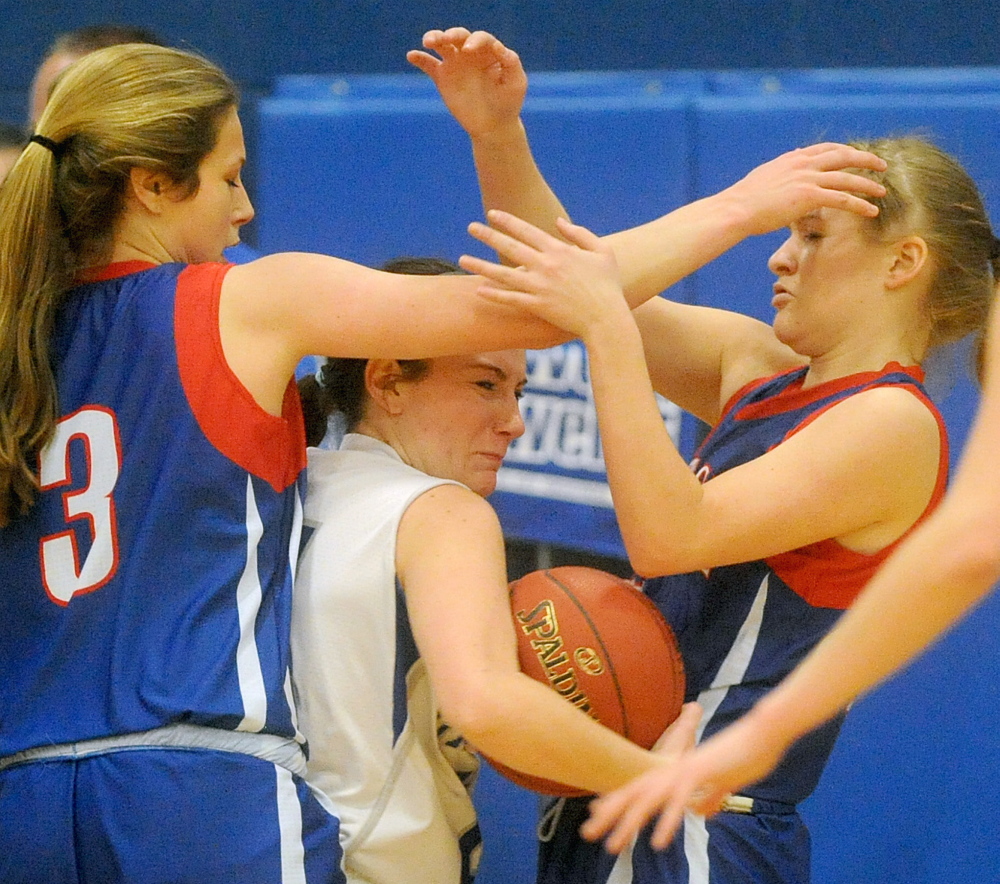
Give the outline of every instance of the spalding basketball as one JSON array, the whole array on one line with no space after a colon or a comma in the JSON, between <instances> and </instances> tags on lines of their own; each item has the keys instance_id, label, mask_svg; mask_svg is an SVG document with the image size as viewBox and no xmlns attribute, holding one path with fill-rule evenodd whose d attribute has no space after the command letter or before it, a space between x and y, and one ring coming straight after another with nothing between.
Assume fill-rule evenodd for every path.
<instances>
[{"instance_id":1,"label":"spalding basketball","mask_svg":"<svg viewBox=\"0 0 1000 884\"><path fill-rule=\"evenodd\" d=\"M509 585L521 670L546 685L596 720L644 748L651 748L669 724L679 715L685 694L684 667L673 631L651 600L631 582L600 570L579 566L564 566L532 572ZM588 794L582 790L518 772L488 758L495 770L520 786L546 794L568 797Z\"/></svg>"}]
</instances>

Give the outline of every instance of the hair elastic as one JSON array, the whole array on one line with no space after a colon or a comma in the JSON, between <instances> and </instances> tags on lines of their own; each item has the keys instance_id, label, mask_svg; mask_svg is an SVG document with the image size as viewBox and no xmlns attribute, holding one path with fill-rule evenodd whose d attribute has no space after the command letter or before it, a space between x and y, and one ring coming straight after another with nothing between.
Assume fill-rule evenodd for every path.
<instances>
[{"instance_id":1,"label":"hair elastic","mask_svg":"<svg viewBox=\"0 0 1000 884\"><path fill-rule=\"evenodd\" d=\"M48 150L58 159L62 153L63 143L57 142L45 136L37 134L32 134L29 139L29 143L35 143L44 147Z\"/></svg>"}]
</instances>

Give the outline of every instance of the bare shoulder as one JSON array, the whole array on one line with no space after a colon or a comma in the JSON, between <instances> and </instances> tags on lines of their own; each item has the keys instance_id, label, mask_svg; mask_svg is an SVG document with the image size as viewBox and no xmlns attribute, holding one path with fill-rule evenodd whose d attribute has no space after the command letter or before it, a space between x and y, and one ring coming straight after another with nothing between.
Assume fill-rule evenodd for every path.
<instances>
[{"instance_id":1,"label":"bare shoulder","mask_svg":"<svg viewBox=\"0 0 1000 884\"><path fill-rule=\"evenodd\" d=\"M396 570L405 587L421 575L466 571L476 562L503 559L503 538L498 518L488 502L465 486L448 483L437 486L418 496L406 510L397 529L396 548Z\"/></svg>"},{"instance_id":2,"label":"bare shoulder","mask_svg":"<svg viewBox=\"0 0 1000 884\"><path fill-rule=\"evenodd\" d=\"M813 430L831 442L839 438L853 438L852 447L863 446L867 461L873 464L879 461L915 466L922 464L924 469L935 473L941 451L942 429L937 412L931 404L908 386L882 386L865 390L848 397L822 413L804 432Z\"/></svg>"},{"instance_id":3,"label":"bare shoulder","mask_svg":"<svg viewBox=\"0 0 1000 884\"><path fill-rule=\"evenodd\" d=\"M846 398L836 408L844 407L845 413L849 411L855 417L862 417L881 428L897 425L906 429L921 429L938 433L938 413L930 401L922 396L912 387L901 385L884 385L864 390Z\"/></svg>"},{"instance_id":4,"label":"bare shoulder","mask_svg":"<svg viewBox=\"0 0 1000 884\"><path fill-rule=\"evenodd\" d=\"M457 545L455 540L460 536L470 536L476 533L500 531L499 521L494 510L487 501L464 485L445 483L428 490L415 499L407 509L400 523L399 540L406 533L408 539L415 536L420 544L436 545L440 543Z\"/></svg>"}]
</instances>

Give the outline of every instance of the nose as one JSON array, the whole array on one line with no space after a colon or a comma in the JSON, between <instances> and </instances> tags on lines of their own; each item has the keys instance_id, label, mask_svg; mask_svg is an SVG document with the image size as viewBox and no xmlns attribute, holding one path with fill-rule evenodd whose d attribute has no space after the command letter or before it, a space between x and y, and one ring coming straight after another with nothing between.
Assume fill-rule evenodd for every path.
<instances>
[{"instance_id":1,"label":"nose","mask_svg":"<svg viewBox=\"0 0 1000 884\"><path fill-rule=\"evenodd\" d=\"M768 267L771 272L778 276L783 276L793 274L796 266L792 248L792 238L790 235L768 259Z\"/></svg>"},{"instance_id":2,"label":"nose","mask_svg":"<svg viewBox=\"0 0 1000 884\"><path fill-rule=\"evenodd\" d=\"M520 400L514 399L508 406L498 425L498 431L503 435L507 436L511 441L521 436L525 431L525 425L523 417L520 410Z\"/></svg>"},{"instance_id":3,"label":"nose","mask_svg":"<svg viewBox=\"0 0 1000 884\"><path fill-rule=\"evenodd\" d=\"M236 226L242 226L250 222L255 216L255 211L248 194L242 186L237 191L239 195L234 210L234 222Z\"/></svg>"}]
</instances>

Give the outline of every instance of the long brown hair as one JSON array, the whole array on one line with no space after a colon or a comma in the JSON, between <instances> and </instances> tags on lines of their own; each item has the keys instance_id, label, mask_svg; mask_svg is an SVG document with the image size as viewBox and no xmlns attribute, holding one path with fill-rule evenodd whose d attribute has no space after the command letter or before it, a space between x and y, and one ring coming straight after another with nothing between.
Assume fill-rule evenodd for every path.
<instances>
[{"instance_id":1,"label":"long brown hair","mask_svg":"<svg viewBox=\"0 0 1000 884\"><path fill-rule=\"evenodd\" d=\"M73 64L60 78L34 133L48 141L28 144L0 189L0 526L29 509L37 491L37 457L54 433L58 412L58 399L50 359L50 338L59 306L78 269L107 260L133 166L165 173L190 195L198 189L198 166L214 146L224 114L239 103L235 86L213 63L190 53L152 45L125 44L93 52Z\"/></svg>"}]
</instances>

